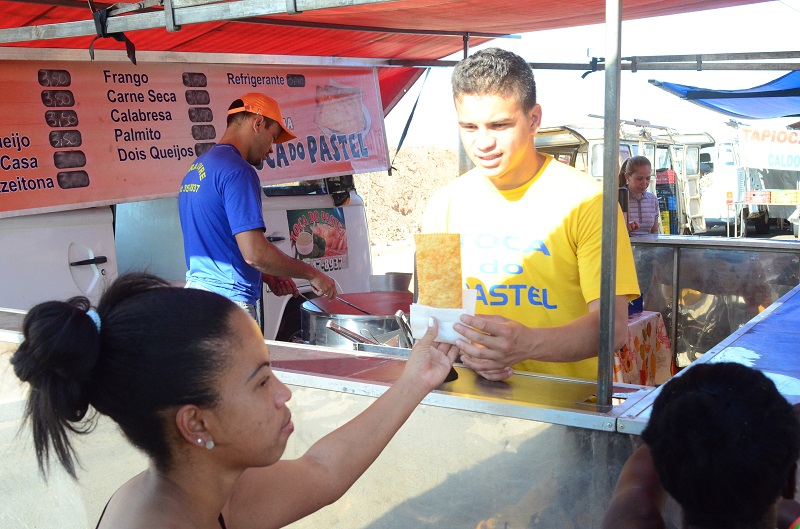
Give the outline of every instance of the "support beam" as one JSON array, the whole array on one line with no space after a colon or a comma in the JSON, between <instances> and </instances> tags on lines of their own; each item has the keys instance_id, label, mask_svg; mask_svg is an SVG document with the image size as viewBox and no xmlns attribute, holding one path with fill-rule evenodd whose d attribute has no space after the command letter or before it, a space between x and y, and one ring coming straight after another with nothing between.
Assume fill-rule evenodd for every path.
<instances>
[{"instance_id":1,"label":"support beam","mask_svg":"<svg viewBox=\"0 0 800 529\"><path fill-rule=\"evenodd\" d=\"M603 176L603 190L600 300L598 358L597 405L610 408L613 389L614 352L616 303L616 272L617 240L618 184L617 179L619 148L620 67L622 0L606 0L606 39L607 67L605 73L605 82Z\"/></svg>"},{"instance_id":2,"label":"support beam","mask_svg":"<svg viewBox=\"0 0 800 529\"><path fill-rule=\"evenodd\" d=\"M176 8L174 12L174 22L176 26L228 20L236 20L269 15L286 14L286 0L239 0L199 5L194 5L194 0L173 1ZM4 29L0 31L0 43L24 42L96 35L94 21L87 17L86 21L81 21ZM128 15L108 18L107 33L126 32L166 27L163 10L132 13ZM385 3L393 0L296 0L297 10L306 11L346 6ZM180 7L188 1L192 5Z\"/></svg>"}]
</instances>

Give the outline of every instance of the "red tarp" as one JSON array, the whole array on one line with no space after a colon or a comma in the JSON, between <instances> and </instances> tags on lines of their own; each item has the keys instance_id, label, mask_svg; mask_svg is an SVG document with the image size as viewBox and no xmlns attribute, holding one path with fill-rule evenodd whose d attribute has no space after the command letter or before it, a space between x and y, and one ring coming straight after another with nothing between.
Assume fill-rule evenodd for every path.
<instances>
[{"instance_id":1,"label":"red tarp","mask_svg":"<svg viewBox=\"0 0 800 529\"><path fill-rule=\"evenodd\" d=\"M605 22L605 1L539 0L535 2L521 2L517 0L398 0L390 2L307 11L299 14L257 18L253 21L212 22L185 26L178 32L170 33L161 28L127 33L139 51L205 52L423 60L438 59L464 49L461 35L454 36L326 29L263 24L269 20L424 31L512 34ZM91 19L88 3L77 0L0 1L0 29ZM623 19L634 19L754 3L762 0L628 0L623 3ZM379 75L384 113L389 111L421 73L419 68L379 68ZM92 36L10 44L14 46L88 49ZM94 44L97 49L124 49L124 44L110 39L100 39ZM539 56L525 59L547 62L547 49ZM486 38L471 38L470 46L485 42ZM94 4L99 8L107 5Z\"/></svg>"}]
</instances>

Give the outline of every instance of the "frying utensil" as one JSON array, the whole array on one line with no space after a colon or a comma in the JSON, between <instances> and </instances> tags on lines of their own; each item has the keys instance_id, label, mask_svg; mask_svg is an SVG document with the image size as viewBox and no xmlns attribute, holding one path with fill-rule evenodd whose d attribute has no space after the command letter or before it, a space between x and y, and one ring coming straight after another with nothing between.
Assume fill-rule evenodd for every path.
<instances>
[{"instance_id":1,"label":"frying utensil","mask_svg":"<svg viewBox=\"0 0 800 529\"><path fill-rule=\"evenodd\" d=\"M414 341L409 324L405 317L405 313L401 310L399 310L394 314L399 326L400 347L411 348L413 345Z\"/></svg>"},{"instance_id":2,"label":"frying utensil","mask_svg":"<svg viewBox=\"0 0 800 529\"><path fill-rule=\"evenodd\" d=\"M372 316L373 314L346 300L336 295L335 299L367 315L371 315Z\"/></svg>"},{"instance_id":3,"label":"frying utensil","mask_svg":"<svg viewBox=\"0 0 800 529\"><path fill-rule=\"evenodd\" d=\"M355 343L363 343L373 345L379 345L377 342L365 337L362 335L344 327L339 325L334 322L329 320L325 327Z\"/></svg>"},{"instance_id":4,"label":"frying utensil","mask_svg":"<svg viewBox=\"0 0 800 529\"><path fill-rule=\"evenodd\" d=\"M312 305L318 309L324 314L327 315L331 315L331 313L326 310L316 303L313 300L306 296L305 296L302 292L298 295L307 301Z\"/></svg>"}]
</instances>

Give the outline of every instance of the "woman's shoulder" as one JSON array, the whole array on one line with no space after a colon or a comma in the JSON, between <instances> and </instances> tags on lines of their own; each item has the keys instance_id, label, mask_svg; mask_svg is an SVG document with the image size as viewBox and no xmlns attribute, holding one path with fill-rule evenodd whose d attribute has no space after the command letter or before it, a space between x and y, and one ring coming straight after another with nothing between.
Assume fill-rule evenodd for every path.
<instances>
[{"instance_id":1,"label":"woman's shoulder","mask_svg":"<svg viewBox=\"0 0 800 529\"><path fill-rule=\"evenodd\" d=\"M149 529L155 527L166 529L193 529L193 522L186 517L182 517L178 514L180 510L174 496L163 490L148 490L145 471L123 484L111 497L104 508L97 522L96 529Z\"/></svg>"}]
</instances>

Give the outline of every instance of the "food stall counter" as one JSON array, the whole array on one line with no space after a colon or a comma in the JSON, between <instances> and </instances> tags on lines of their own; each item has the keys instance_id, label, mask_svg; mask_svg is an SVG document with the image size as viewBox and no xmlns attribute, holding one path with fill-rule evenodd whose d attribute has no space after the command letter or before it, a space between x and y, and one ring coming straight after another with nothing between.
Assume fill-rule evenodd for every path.
<instances>
[{"instance_id":1,"label":"food stall counter","mask_svg":"<svg viewBox=\"0 0 800 529\"><path fill-rule=\"evenodd\" d=\"M699 358L691 364L721 362L737 362L762 371L775 382L778 389L791 404L800 403L800 356L797 355L800 338L800 285L787 293L769 307ZM618 431L639 435L644 429L649 418L653 402L660 392L656 389L628 407L618 419Z\"/></svg>"},{"instance_id":2,"label":"food stall counter","mask_svg":"<svg viewBox=\"0 0 800 529\"><path fill-rule=\"evenodd\" d=\"M458 380L443 384L426 397L371 467L339 501L289 526L294 529L323 527L339 529L497 527L520 529L531 527L596 527L607 505L621 467L636 445L636 437L616 432L617 419L654 388L620 384L614 384L615 406L603 411L592 401L597 385L590 381L518 373L505 382L487 382L464 367L457 366ZM289 405L295 427L283 458L291 459L302 455L314 442L356 416L399 377L406 359L397 356L281 342L267 342L278 377L289 386L293 394ZM118 483L108 483L109 471L122 481L141 471L146 462L119 433L111 420L100 419L101 435L88 436L75 446L86 470L81 472L79 485L60 473L45 486L36 472L34 452L26 436L0 437L0 451L15 454L0 464L0 474L13 476L27 494L14 499L17 512L36 512L36 505L53 504L57 498L70 498L84 515L73 527L84 527L96 520ZM12 389L3 417L10 431L16 431L23 409L24 387ZM8 332L19 342L19 326ZM13 380L13 373L7 368L2 377Z\"/></svg>"},{"instance_id":3,"label":"food stall counter","mask_svg":"<svg viewBox=\"0 0 800 529\"><path fill-rule=\"evenodd\" d=\"M615 404L607 410L595 403L597 385L595 381L563 377L555 377L533 373L517 373L505 381L495 382L484 379L460 364L455 364L457 379L439 386L423 402L430 405L599 430L614 431L617 417L652 389L638 385L614 383ZM356 352L316 346L267 341L274 369L280 373L281 380L288 384L376 397L400 376L406 359L393 354L382 354L363 351Z\"/></svg>"}]
</instances>

